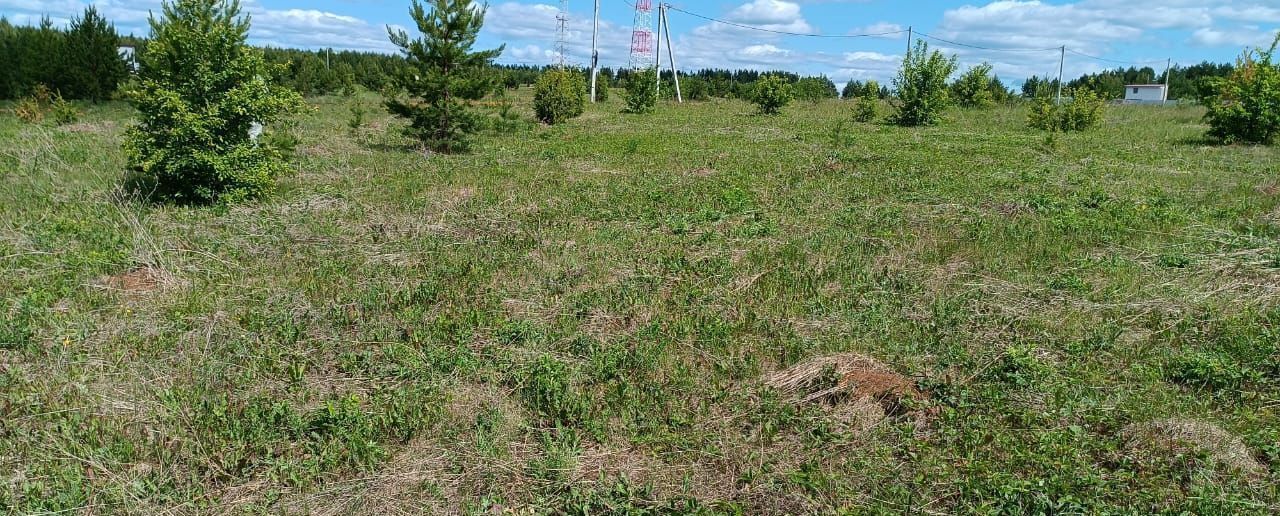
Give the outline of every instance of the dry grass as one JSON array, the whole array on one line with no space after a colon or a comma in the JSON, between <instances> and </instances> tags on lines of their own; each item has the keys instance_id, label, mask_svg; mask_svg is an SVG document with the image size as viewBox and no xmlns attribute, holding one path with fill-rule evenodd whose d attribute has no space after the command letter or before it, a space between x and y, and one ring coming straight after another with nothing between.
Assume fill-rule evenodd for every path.
<instances>
[{"instance_id":1,"label":"dry grass","mask_svg":"<svg viewBox=\"0 0 1280 516\"><path fill-rule=\"evenodd\" d=\"M1215 424L1203 421L1173 418L1129 425L1121 432L1126 441L1126 449L1140 460L1151 458L1158 460L1174 460L1190 454L1202 453L1214 463L1234 471L1254 476L1266 473L1266 467L1261 465L1240 437L1227 431Z\"/></svg>"}]
</instances>

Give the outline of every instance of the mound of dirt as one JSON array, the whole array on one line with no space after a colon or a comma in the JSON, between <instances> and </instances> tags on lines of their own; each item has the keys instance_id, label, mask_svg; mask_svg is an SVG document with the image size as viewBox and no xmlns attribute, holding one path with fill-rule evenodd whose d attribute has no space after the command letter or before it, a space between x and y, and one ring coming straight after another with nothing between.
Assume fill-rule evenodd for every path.
<instances>
[{"instance_id":1,"label":"mound of dirt","mask_svg":"<svg viewBox=\"0 0 1280 516\"><path fill-rule=\"evenodd\" d=\"M106 288L123 292L129 294L145 294L158 290L162 285L162 273L148 266L143 266L123 273L107 277L101 282Z\"/></svg>"},{"instance_id":2,"label":"mound of dirt","mask_svg":"<svg viewBox=\"0 0 1280 516\"><path fill-rule=\"evenodd\" d=\"M816 404L824 407L837 419L856 426L863 427L890 416L906 415L926 397L916 386L914 382L874 359L855 353L842 353L813 358L790 368L769 374L764 380L766 384L787 396L797 404Z\"/></svg>"},{"instance_id":3,"label":"mound of dirt","mask_svg":"<svg viewBox=\"0 0 1280 516\"><path fill-rule=\"evenodd\" d=\"M1139 455L1139 459L1175 457L1197 452L1205 454L1215 462L1237 472L1253 475L1263 473L1265 468L1255 457L1240 437L1212 423L1185 419L1166 419L1129 425L1122 431L1126 450Z\"/></svg>"}]
</instances>

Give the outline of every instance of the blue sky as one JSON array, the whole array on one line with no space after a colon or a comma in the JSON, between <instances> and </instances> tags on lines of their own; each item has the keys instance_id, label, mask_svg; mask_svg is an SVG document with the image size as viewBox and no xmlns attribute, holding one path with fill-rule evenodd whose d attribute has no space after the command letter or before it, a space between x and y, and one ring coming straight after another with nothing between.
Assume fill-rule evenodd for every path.
<instances>
[{"instance_id":1,"label":"blue sky","mask_svg":"<svg viewBox=\"0 0 1280 516\"><path fill-rule=\"evenodd\" d=\"M683 0L671 4L690 13L781 31L831 36L895 31L908 27L942 39L993 49L1044 49L1066 45L1071 51L1065 64L1068 77L1119 65L1079 54L1132 63L1165 62L1191 64L1206 60L1229 62L1246 47L1268 44L1280 25L1280 0L914 0ZM797 37L760 32L712 22L673 10L670 16L678 66L684 70L705 67L772 69L827 75L839 82L854 79L889 80L907 47L905 34L863 38ZM241 0L253 18L252 41L277 46L394 51L385 37L385 26L409 27L408 0ZM559 0L519 1L492 0L481 43L486 47L507 44L502 63L553 64ZM1007 82L1020 83L1026 76L1056 74L1058 51L986 51L932 40L932 46L959 56L963 66L989 61ZM634 11L631 0L601 0L601 65L618 67L627 65ZM27 23L46 14L61 24L89 3L83 0L0 0L0 13L16 23ZM101 0L93 3L124 32L145 33L147 12L159 7L159 0ZM569 0L569 62L586 65L590 53L592 0Z\"/></svg>"}]
</instances>

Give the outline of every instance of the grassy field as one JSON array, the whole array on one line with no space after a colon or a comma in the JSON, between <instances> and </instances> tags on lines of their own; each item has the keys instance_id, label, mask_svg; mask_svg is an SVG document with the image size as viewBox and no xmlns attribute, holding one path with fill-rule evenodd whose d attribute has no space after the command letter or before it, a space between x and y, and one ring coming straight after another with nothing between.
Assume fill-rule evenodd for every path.
<instances>
[{"instance_id":1,"label":"grassy field","mask_svg":"<svg viewBox=\"0 0 1280 516\"><path fill-rule=\"evenodd\" d=\"M123 105L89 106L81 123L61 128L25 125L5 111L0 123L0 510L18 513L456 513L522 512L883 513L1275 513L1280 501L1280 150L1206 143L1198 108L1112 107L1103 130L1051 137L1025 128L1023 109L952 112L942 127L915 129L849 123L852 107L836 101L792 105L782 117L761 117L737 100L662 106L653 115L624 115L619 96L561 127L512 127L482 136L473 155L422 157L368 96L369 122L355 131L347 127L350 99L320 98L299 122L296 170L269 199L219 209L149 205L123 194L121 136L132 115Z\"/></svg>"}]
</instances>

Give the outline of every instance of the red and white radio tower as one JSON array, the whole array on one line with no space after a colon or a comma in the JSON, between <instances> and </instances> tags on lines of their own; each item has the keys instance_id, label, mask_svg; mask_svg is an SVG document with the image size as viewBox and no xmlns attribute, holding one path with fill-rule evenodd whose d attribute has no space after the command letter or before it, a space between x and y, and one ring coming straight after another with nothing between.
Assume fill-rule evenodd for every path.
<instances>
[{"instance_id":1,"label":"red and white radio tower","mask_svg":"<svg viewBox=\"0 0 1280 516\"><path fill-rule=\"evenodd\" d=\"M630 68L638 70L654 66L654 43L652 27L652 0L635 0L635 15L633 25L632 41L630 59Z\"/></svg>"}]
</instances>

